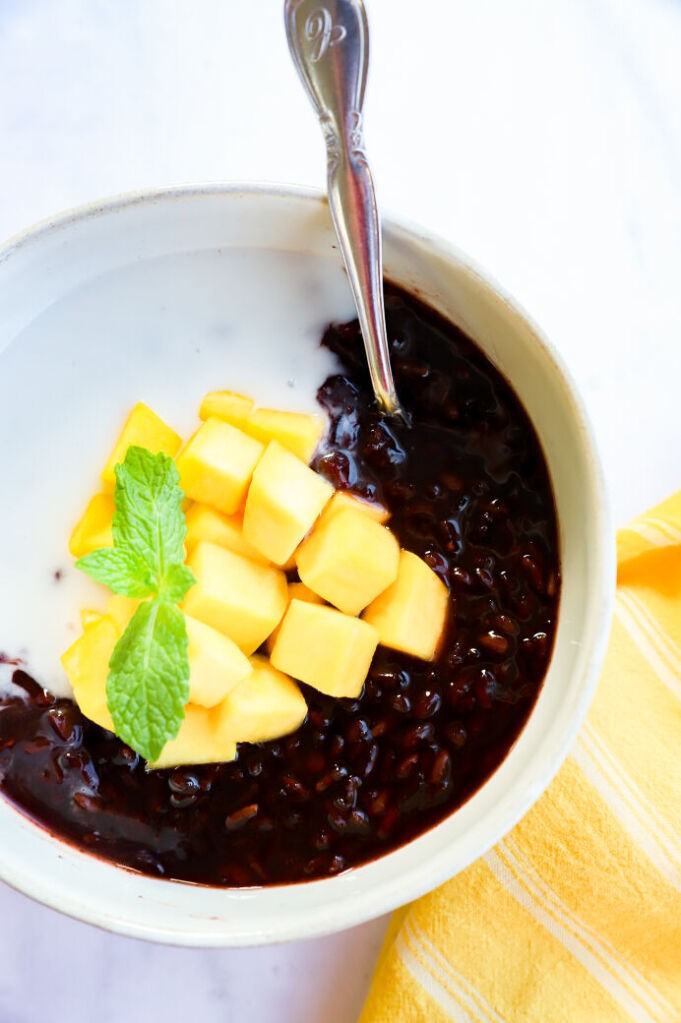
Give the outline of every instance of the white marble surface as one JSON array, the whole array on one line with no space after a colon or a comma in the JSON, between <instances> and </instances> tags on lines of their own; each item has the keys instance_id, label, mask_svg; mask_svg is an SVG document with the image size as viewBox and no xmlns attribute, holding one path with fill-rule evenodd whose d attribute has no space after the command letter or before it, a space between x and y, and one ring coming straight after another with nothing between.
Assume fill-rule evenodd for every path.
<instances>
[{"instance_id":1,"label":"white marble surface","mask_svg":"<svg viewBox=\"0 0 681 1023\"><path fill-rule=\"evenodd\" d=\"M532 313L559 346L585 394L597 430L619 522L681 485L681 76L681 4L676 0L489 0L454 4L447 0L369 0L375 46L368 109L368 138L383 204L449 237L490 269ZM278 0L0 0L0 238L65 207L106 194L158 183L225 178L265 178L322 184L324 160L320 137L288 61ZM208 952L160 948L104 934L44 909L0 887L0 1022L163 1019L265 1023L352 1023L359 1010L385 923L380 921L332 938L270 949Z\"/></svg>"}]
</instances>

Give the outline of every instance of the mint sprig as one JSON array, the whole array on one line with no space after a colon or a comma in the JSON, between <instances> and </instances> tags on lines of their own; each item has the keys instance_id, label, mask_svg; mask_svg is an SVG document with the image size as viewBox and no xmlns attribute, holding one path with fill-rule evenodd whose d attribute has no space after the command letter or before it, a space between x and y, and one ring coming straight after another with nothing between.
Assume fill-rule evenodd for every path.
<instances>
[{"instance_id":1,"label":"mint sprig","mask_svg":"<svg viewBox=\"0 0 681 1023\"><path fill-rule=\"evenodd\" d=\"M117 735L149 761L157 760L166 742L178 734L189 692L188 640L184 615L177 606L196 579L184 563L185 521L181 506L184 495L179 485L179 474L172 458L133 446L128 449L124 463L116 466L115 508L112 531L115 546L95 551L76 561L77 567L118 594L143 599L113 651L107 681L107 703Z\"/></svg>"},{"instance_id":2,"label":"mint sprig","mask_svg":"<svg viewBox=\"0 0 681 1023\"><path fill-rule=\"evenodd\" d=\"M147 566L160 588L166 571L174 564L183 564L186 527L181 505L184 495L179 486L179 474L171 458L161 453L153 455L146 449L134 446L128 449L124 463L116 467L115 509L112 526L114 546L133 549Z\"/></svg>"}]
</instances>

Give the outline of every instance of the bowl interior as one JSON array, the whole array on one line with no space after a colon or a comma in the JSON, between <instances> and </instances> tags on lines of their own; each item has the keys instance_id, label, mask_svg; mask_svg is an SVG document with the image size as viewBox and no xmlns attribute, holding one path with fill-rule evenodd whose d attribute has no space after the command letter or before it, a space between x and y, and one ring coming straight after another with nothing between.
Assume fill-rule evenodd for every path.
<instances>
[{"instance_id":1,"label":"bowl interior","mask_svg":"<svg viewBox=\"0 0 681 1023\"><path fill-rule=\"evenodd\" d=\"M257 336L281 323L281 302L288 301L290 328L280 336L281 372L324 374L324 354L313 350L325 321L351 317L351 299L340 267L325 203L317 194L276 187L205 186L124 198L69 214L17 238L0 253L0 372L18 398L0 414L0 451L15 457L25 443L33 453L29 470L12 461L17 489L38 483L48 494L67 490L71 504L57 502L55 526L60 536L94 484L91 470L125 408L140 399L172 404L166 413L186 428L202 391L236 383L260 397ZM467 804L432 830L382 859L327 880L263 889L235 890L212 889L135 875L64 845L0 799L0 876L29 895L73 915L114 930L162 941L201 945L261 943L315 935L355 924L410 900L465 867L501 837L543 791L563 759L586 710L604 652L614 575L613 551L600 473L588 425L573 387L557 359L525 315L457 251L413 229L389 221L385 225L385 275L418 294L469 333L513 385L542 439L558 507L563 587L554 655L539 698L523 733L500 768ZM85 474L80 493L60 485L60 452L74 449ZM230 289L227 272L237 258L245 267L257 249L249 289ZM224 316L240 302L241 324L254 324L252 335L229 339ZM290 407L305 407L310 387L291 391ZM117 333L126 332L127 348L113 357ZM261 277L271 255L271 275ZM225 383L216 382L216 363Z\"/></svg>"}]
</instances>

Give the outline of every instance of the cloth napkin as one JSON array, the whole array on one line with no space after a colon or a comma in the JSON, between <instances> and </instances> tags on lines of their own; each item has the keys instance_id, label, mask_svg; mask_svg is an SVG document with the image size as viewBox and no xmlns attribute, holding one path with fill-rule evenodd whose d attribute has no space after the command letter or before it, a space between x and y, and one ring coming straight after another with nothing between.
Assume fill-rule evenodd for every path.
<instances>
[{"instance_id":1,"label":"cloth napkin","mask_svg":"<svg viewBox=\"0 0 681 1023\"><path fill-rule=\"evenodd\" d=\"M681 491L618 533L618 593L609 649L594 701L576 744L555 780L529 813L496 847L450 882L394 914L360 1023L555 1023L664 1023L681 1020Z\"/></svg>"}]
</instances>

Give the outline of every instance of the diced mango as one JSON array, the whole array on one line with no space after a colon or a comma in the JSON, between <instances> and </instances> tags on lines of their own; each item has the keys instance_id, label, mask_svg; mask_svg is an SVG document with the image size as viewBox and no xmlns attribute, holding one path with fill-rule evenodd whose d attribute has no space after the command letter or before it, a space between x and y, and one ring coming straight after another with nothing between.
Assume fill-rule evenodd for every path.
<instances>
[{"instance_id":1,"label":"diced mango","mask_svg":"<svg viewBox=\"0 0 681 1023\"><path fill-rule=\"evenodd\" d=\"M205 504L194 502L187 512L185 518L187 530L185 545L188 552L201 540L206 540L217 544L258 562L268 564L268 560L244 538L242 530L243 520L241 515L228 516Z\"/></svg>"},{"instance_id":2,"label":"diced mango","mask_svg":"<svg viewBox=\"0 0 681 1023\"><path fill-rule=\"evenodd\" d=\"M292 599L296 599L315 604L323 604L324 602L322 598L311 590L303 582L294 582L288 584L288 604ZM266 647L269 653L271 653L282 623L279 624L266 640Z\"/></svg>"},{"instance_id":3,"label":"diced mango","mask_svg":"<svg viewBox=\"0 0 681 1023\"><path fill-rule=\"evenodd\" d=\"M190 671L189 687L189 702L208 708L215 706L236 686L243 682L251 672L251 665L248 659L231 639L210 626L189 615L184 615L188 638L188 655Z\"/></svg>"},{"instance_id":4,"label":"diced mango","mask_svg":"<svg viewBox=\"0 0 681 1023\"><path fill-rule=\"evenodd\" d=\"M208 504L229 515L239 511L243 505L254 468L264 449L258 441L222 420L213 417L206 420L189 441L177 459L177 467L180 473L181 485L186 495L194 500Z\"/></svg>"},{"instance_id":5,"label":"diced mango","mask_svg":"<svg viewBox=\"0 0 681 1023\"><path fill-rule=\"evenodd\" d=\"M323 604L324 602L322 598L311 590L303 582L297 581L289 584L288 588L289 594L289 600L296 599L315 604Z\"/></svg>"},{"instance_id":6,"label":"diced mango","mask_svg":"<svg viewBox=\"0 0 681 1023\"><path fill-rule=\"evenodd\" d=\"M148 449L154 454L161 452L174 458L179 450L182 441L179 435L174 431L147 406L140 402L132 411L116 444L111 456L102 473L102 478L106 490L112 492L115 485L115 466L124 461L129 446L138 446Z\"/></svg>"},{"instance_id":7,"label":"diced mango","mask_svg":"<svg viewBox=\"0 0 681 1023\"><path fill-rule=\"evenodd\" d=\"M285 615L271 654L271 662L278 669L330 696L355 698L360 694L378 643L378 631L368 623L331 608L293 599Z\"/></svg>"},{"instance_id":8,"label":"diced mango","mask_svg":"<svg viewBox=\"0 0 681 1023\"><path fill-rule=\"evenodd\" d=\"M79 558L101 548L113 546L112 521L115 506L113 498L108 494L100 493L93 496L88 505L85 512L73 531L69 543L69 551L74 557Z\"/></svg>"},{"instance_id":9,"label":"diced mango","mask_svg":"<svg viewBox=\"0 0 681 1023\"><path fill-rule=\"evenodd\" d=\"M412 552L401 551L397 579L370 604L363 614L363 620L374 626L378 631L381 644L427 661L434 659L446 622L449 597L446 586L435 572L420 558Z\"/></svg>"},{"instance_id":10,"label":"diced mango","mask_svg":"<svg viewBox=\"0 0 681 1023\"><path fill-rule=\"evenodd\" d=\"M186 596L183 607L186 613L215 628L233 640L245 654L250 655L259 647L280 621L287 604L287 583L285 574L277 569L259 564L208 541L202 541L196 544L187 561L197 580Z\"/></svg>"},{"instance_id":11,"label":"diced mango","mask_svg":"<svg viewBox=\"0 0 681 1023\"><path fill-rule=\"evenodd\" d=\"M265 444L272 440L276 440L306 463L310 461L318 445L325 428L325 423L322 417L287 411L280 411L261 408L251 413L244 428L249 434Z\"/></svg>"},{"instance_id":12,"label":"diced mango","mask_svg":"<svg viewBox=\"0 0 681 1023\"><path fill-rule=\"evenodd\" d=\"M217 391L206 394L200 406L199 416L202 421L215 417L243 430L254 405L253 399L243 395L229 391Z\"/></svg>"},{"instance_id":13,"label":"diced mango","mask_svg":"<svg viewBox=\"0 0 681 1023\"><path fill-rule=\"evenodd\" d=\"M366 500L348 492L338 490L324 509L319 522L320 526L339 511L345 508L351 508L362 511L380 524L384 524L390 517L389 511L381 505L376 502Z\"/></svg>"},{"instance_id":14,"label":"diced mango","mask_svg":"<svg viewBox=\"0 0 681 1023\"><path fill-rule=\"evenodd\" d=\"M236 743L217 734L213 713L206 708L188 703L185 708L185 716L176 737L166 743L157 760L149 765L149 769L160 769L184 765L232 761L236 756Z\"/></svg>"},{"instance_id":15,"label":"diced mango","mask_svg":"<svg viewBox=\"0 0 681 1023\"><path fill-rule=\"evenodd\" d=\"M293 732L303 723L307 713L307 705L298 686L285 674L275 669L266 658L257 656L252 659L253 672L242 684L237 687L214 709L216 734L226 741L247 742L264 742Z\"/></svg>"},{"instance_id":16,"label":"diced mango","mask_svg":"<svg viewBox=\"0 0 681 1023\"><path fill-rule=\"evenodd\" d=\"M104 616L98 622L94 622L87 627L80 638L73 643L61 657L61 662L71 684L76 702L84 715L105 729L113 731L114 726L107 706L106 693L106 685L109 669L109 662L119 636L115 623L110 617Z\"/></svg>"},{"instance_id":17,"label":"diced mango","mask_svg":"<svg viewBox=\"0 0 681 1023\"><path fill-rule=\"evenodd\" d=\"M100 611L95 611L91 608L84 608L81 612L81 624L85 630L89 625L93 625L104 617Z\"/></svg>"},{"instance_id":18,"label":"diced mango","mask_svg":"<svg viewBox=\"0 0 681 1023\"><path fill-rule=\"evenodd\" d=\"M399 546L393 534L365 513L351 508L343 508L324 523L318 525L297 551L297 565L301 580L312 590L349 615L357 615L396 579L399 560Z\"/></svg>"},{"instance_id":19,"label":"diced mango","mask_svg":"<svg viewBox=\"0 0 681 1023\"><path fill-rule=\"evenodd\" d=\"M332 485L274 439L269 444L254 471L245 506L243 525L244 538L275 564L282 565L288 560L316 520L333 493Z\"/></svg>"},{"instance_id":20,"label":"diced mango","mask_svg":"<svg viewBox=\"0 0 681 1023\"><path fill-rule=\"evenodd\" d=\"M106 613L114 622L120 634L122 634L140 603L140 599L127 597L122 595L114 595L108 601L106 607Z\"/></svg>"}]
</instances>

